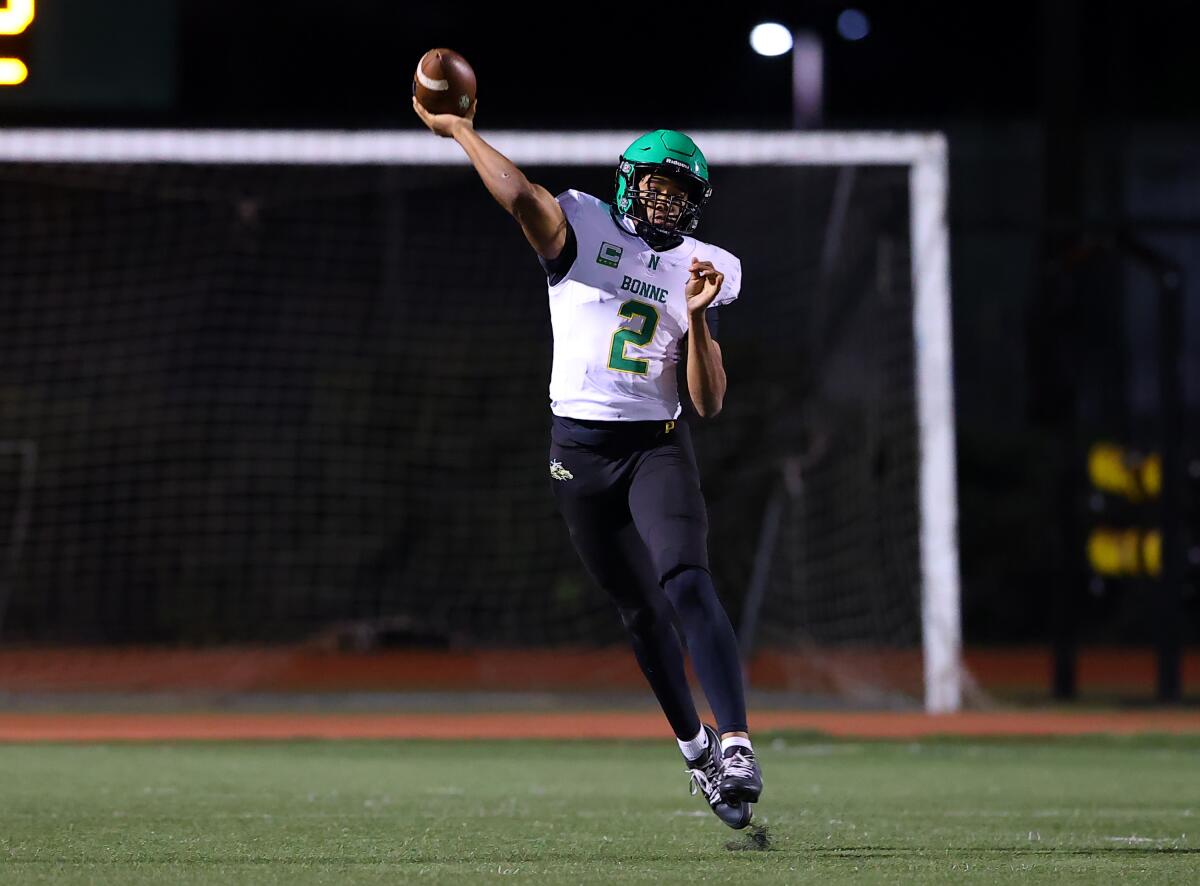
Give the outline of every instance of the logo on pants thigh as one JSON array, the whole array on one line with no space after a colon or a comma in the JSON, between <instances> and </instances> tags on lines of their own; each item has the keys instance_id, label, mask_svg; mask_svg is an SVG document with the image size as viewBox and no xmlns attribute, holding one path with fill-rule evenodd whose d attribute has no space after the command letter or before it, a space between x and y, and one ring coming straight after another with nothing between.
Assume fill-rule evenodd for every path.
<instances>
[{"instance_id":1,"label":"logo on pants thigh","mask_svg":"<svg viewBox=\"0 0 1200 886\"><path fill-rule=\"evenodd\" d=\"M554 479L564 481L573 479L573 474L563 466L559 460L550 460L550 476Z\"/></svg>"}]
</instances>

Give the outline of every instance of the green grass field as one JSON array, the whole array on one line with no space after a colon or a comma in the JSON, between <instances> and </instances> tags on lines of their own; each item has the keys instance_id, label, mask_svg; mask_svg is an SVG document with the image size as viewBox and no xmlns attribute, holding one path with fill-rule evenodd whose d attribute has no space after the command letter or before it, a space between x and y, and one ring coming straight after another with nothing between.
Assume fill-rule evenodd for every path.
<instances>
[{"instance_id":1,"label":"green grass field","mask_svg":"<svg viewBox=\"0 0 1200 886\"><path fill-rule=\"evenodd\" d=\"M755 817L770 828L770 851L736 851L737 834L719 823L699 798L689 796L677 751L668 743L298 742L0 746L0 882L53 884L510 882L571 883L1025 883L1200 883L1200 740L1179 738L1019 741L833 742L814 736L784 736L758 742L768 789Z\"/></svg>"}]
</instances>

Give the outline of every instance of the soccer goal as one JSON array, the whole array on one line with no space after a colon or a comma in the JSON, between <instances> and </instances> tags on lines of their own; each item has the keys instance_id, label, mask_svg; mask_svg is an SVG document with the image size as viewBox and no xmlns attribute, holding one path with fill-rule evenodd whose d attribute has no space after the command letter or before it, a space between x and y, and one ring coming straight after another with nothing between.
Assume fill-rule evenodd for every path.
<instances>
[{"instance_id":1,"label":"soccer goal","mask_svg":"<svg viewBox=\"0 0 1200 886\"><path fill-rule=\"evenodd\" d=\"M586 581L552 505L545 466L550 338L543 275L515 225L491 201L454 144L422 132L8 130L0 133L0 369L4 439L26 440L39 453L34 484L15 466L0 481L19 495L20 551L8 568L0 625L5 639L32 642L256 644L301 640L340 625L369 626L395 643L469 648L619 645L624 640L610 604ZM713 572L762 685L831 691L879 705L906 698L935 713L959 708L962 688L944 138L925 134L691 132L711 163L714 192L697 235L742 257L743 297L721 313L719 333L731 384L722 416L695 429L710 517ZM617 157L636 132L487 132L488 139L554 193L571 187L609 198Z\"/></svg>"}]
</instances>

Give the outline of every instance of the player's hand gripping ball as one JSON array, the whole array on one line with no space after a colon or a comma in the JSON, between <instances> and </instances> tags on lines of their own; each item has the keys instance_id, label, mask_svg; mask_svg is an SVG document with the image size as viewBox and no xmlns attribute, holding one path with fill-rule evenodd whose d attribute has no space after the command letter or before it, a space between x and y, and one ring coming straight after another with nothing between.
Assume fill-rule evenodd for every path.
<instances>
[{"instance_id":1,"label":"player's hand gripping ball","mask_svg":"<svg viewBox=\"0 0 1200 886\"><path fill-rule=\"evenodd\" d=\"M476 94L476 76L468 62L459 54L450 49L436 48L425 53L420 60L416 69L413 82L413 94L424 109L432 115L452 114L461 117L466 117L474 105Z\"/></svg>"}]
</instances>

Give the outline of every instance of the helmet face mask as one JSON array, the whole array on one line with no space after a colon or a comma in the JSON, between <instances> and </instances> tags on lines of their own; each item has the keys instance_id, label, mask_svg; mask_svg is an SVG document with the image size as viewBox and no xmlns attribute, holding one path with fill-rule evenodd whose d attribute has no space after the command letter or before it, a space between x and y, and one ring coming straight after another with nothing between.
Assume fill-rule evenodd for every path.
<instances>
[{"instance_id":1,"label":"helmet face mask","mask_svg":"<svg viewBox=\"0 0 1200 886\"><path fill-rule=\"evenodd\" d=\"M620 158L616 174L614 208L616 213L633 220L639 233L649 233L660 237L691 233L698 225L701 211L712 192L708 182L707 161L691 139L681 133L670 130L658 130L635 140ZM669 179L683 194L671 194L661 188L642 188L648 176Z\"/></svg>"},{"instance_id":2,"label":"helmet face mask","mask_svg":"<svg viewBox=\"0 0 1200 886\"><path fill-rule=\"evenodd\" d=\"M672 175L669 167L646 164L635 164L633 175L635 187L625 189L625 196L633 202L628 213L633 218L664 234L689 233L697 227L701 208L706 199L706 186L678 175ZM651 178L668 179L681 193L670 193L658 183L659 187L636 187L648 184Z\"/></svg>"}]
</instances>

